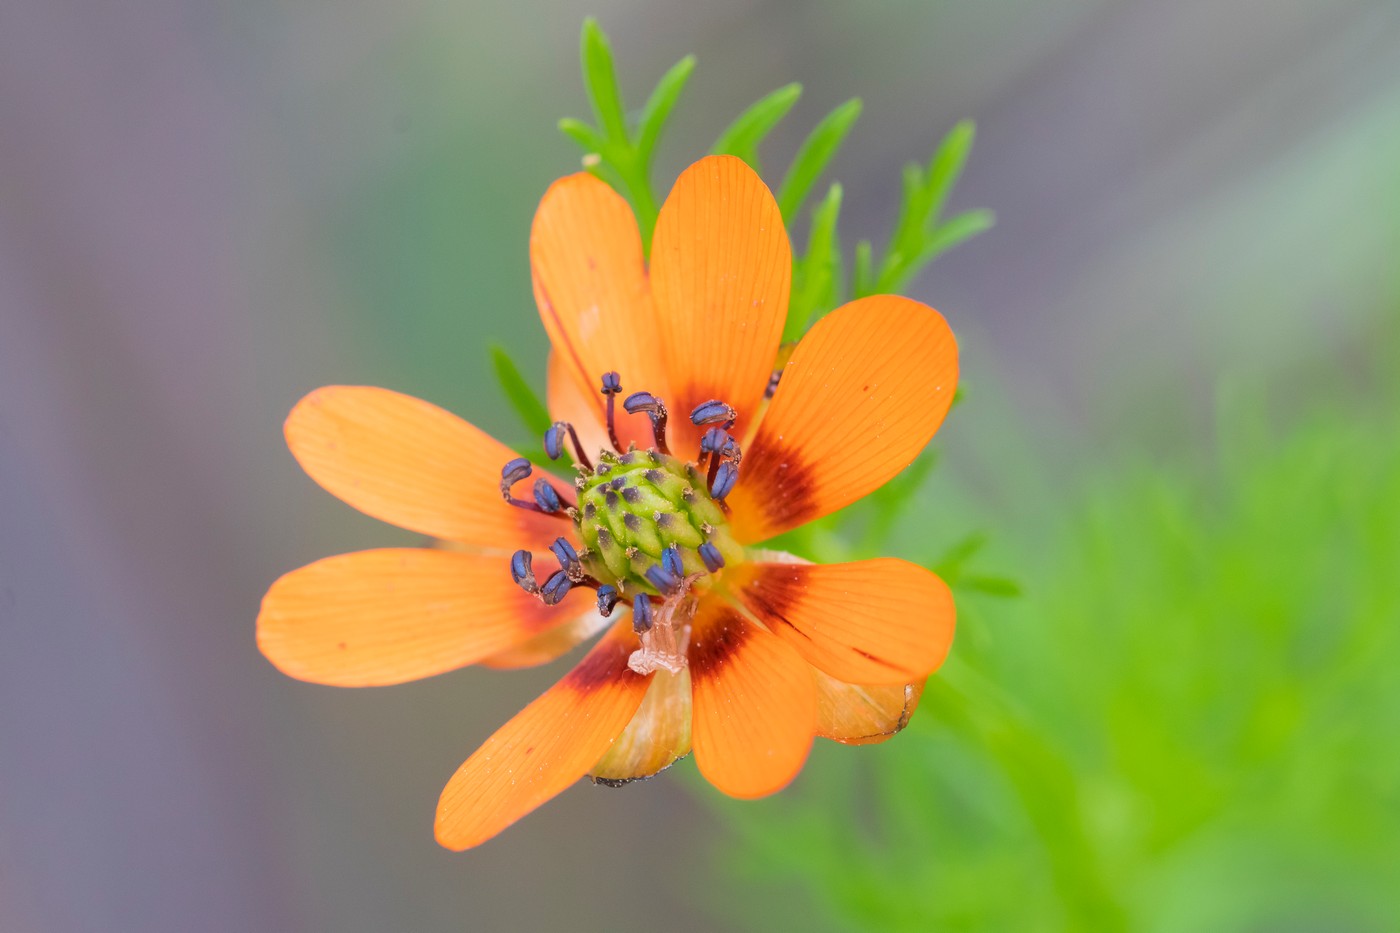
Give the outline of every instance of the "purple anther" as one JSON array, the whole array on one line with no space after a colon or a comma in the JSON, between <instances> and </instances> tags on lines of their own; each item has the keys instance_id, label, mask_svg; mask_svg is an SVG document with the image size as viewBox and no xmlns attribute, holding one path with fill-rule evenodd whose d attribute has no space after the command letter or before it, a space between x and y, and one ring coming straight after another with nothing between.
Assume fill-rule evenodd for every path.
<instances>
[{"instance_id":1,"label":"purple anther","mask_svg":"<svg viewBox=\"0 0 1400 933\"><path fill-rule=\"evenodd\" d=\"M692 423L698 426L721 424L727 429L733 426L737 417L736 409L719 399L711 399L695 407L690 416Z\"/></svg>"},{"instance_id":2,"label":"purple anther","mask_svg":"<svg viewBox=\"0 0 1400 933\"><path fill-rule=\"evenodd\" d=\"M628 478L625 476L618 476L609 481L609 485L614 490L620 490L627 484Z\"/></svg>"},{"instance_id":3,"label":"purple anther","mask_svg":"<svg viewBox=\"0 0 1400 933\"><path fill-rule=\"evenodd\" d=\"M679 550L674 544L664 549L662 553L662 562L661 566L668 572L677 578L684 577L684 569Z\"/></svg>"},{"instance_id":4,"label":"purple anther","mask_svg":"<svg viewBox=\"0 0 1400 933\"><path fill-rule=\"evenodd\" d=\"M558 537L549 547L558 561L561 569L574 583L582 579L582 567L577 553L570 543L564 537Z\"/></svg>"},{"instance_id":5,"label":"purple anther","mask_svg":"<svg viewBox=\"0 0 1400 933\"><path fill-rule=\"evenodd\" d=\"M628 396L623 403L624 410L631 414L635 414L639 412L654 413L661 405L660 400L648 392L635 392Z\"/></svg>"},{"instance_id":6,"label":"purple anther","mask_svg":"<svg viewBox=\"0 0 1400 933\"><path fill-rule=\"evenodd\" d=\"M728 441L732 440L727 431L719 427L713 427L706 430L701 439L700 446L700 454L719 453Z\"/></svg>"},{"instance_id":7,"label":"purple anther","mask_svg":"<svg viewBox=\"0 0 1400 933\"><path fill-rule=\"evenodd\" d=\"M543 444L545 453L552 460L557 460L563 452L563 447L568 426L563 422L554 422L544 435Z\"/></svg>"},{"instance_id":8,"label":"purple anther","mask_svg":"<svg viewBox=\"0 0 1400 933\"><path fill-rule=\"evenodd\" d=\"M681 578L660 564L656 564L648 568L645 573L647 580L664 596L674 595L681 587Z\"/></svg>"},{"instance_id":9,"label":"purple anther","mask_svg":"<svg viewBox=\"0 0 1400 933\"><path fill-rule=\"evenodd\" d=\"M670 454L666 441L666 430L668 415L667 409L662 400L647 392L637 392L628 396L624 402L624 408L629 414L645 413L651 422L655 447L663 453Z\"/></svg>"},{"instance_id":10,"label":"purple anther","mask_svg":"<svg viewBox=\"0 0 1400 933\"><path fill-rule=\"evenodd\" d=\"M634 597L633 606L633 626L636 633L641 634L650 630L654 623L653 614L650 599L646 594L639 593Z\"/></svg>"},{"instance_id":11,"label":"purple anther","mask_svg":"<svg viewBox=\"0 0 1400 933\"><path fill-rule=\"evenodd\" d=\"M533 555L530 551L521 549L515 552L512 556L510 563L510 570L513 581L527 592L533 594L538 592L539 588L533 573L532 564Z\"/></svg>"},{"instance_id":12,"label":"purple anther","mask_svg":"<svg viewBox=\"0 0 1400 933\"><path fill-rule=\"evenodd\" d=\"M572 587L572 582L565 571L561 570L554 573L539 590L539 595L546 606L552 606L558 604Z\"/></svg>"},{"instance_id":13,"label":"purple anther","mask_svg":"<svg viewBox=\"0 0 1400 933\"><path fill-rule=\"evenodd\" d=\"M524 457L511 460L503 466L501 473L501 482L500 486L502 495L509 500L511 488L519 481L529 476L532 472L532 467L529 461Z\"/></svg>"},{"instance_id":14,"label":"purple anther","mask_svg":"<svg viewBox=\"0 0 1400 933\"><path fill-rule=\"evenodd\" d=\"M738 467L731 461L726 461L720 465L710 486L710 496L717 500L723 500L731 492L738 480Z\"/></svg>"},{"instance_id":15,"label":"purple anther","mask_svg":"<svg viewBox=\"0 0 1400 933\"><path fill-rule=\"evenodd\" d=\"M634 504L640 502L642 497L641 490L634 486L623 487L621 491L622 498L627 502Z\"/></svg>"},{"instance_id":16,"label":"purple anther","mask_svg":"<svg viewBox=\"0 0 1400 933\"><path fill-rule=\"evenodd\" d=\"M698 548L698 554L706 567L712 574L724 567L725 561L719 549L712 542L706 542Z\"/></svg>"},{"instance_id":17,"label":"purple anther","mask_svg":"<svg viewBox=\"0 0 1400 933\"><path fill-rule=\"evenodd\" d=\"M541 510L548 513L558 512L564 506L558 493L545 477L541 477L535 481L533 489L534 500Z\"/></svg>"},{"instance_id":18,"label":"purple anther","mask_svg":"<svg viewBox=\"0 0 1400 933\"><path fill-rule=\"evenodd\" d=\"M606 373L602 377L602 392L606 399L606 426L609 439L614 449L620 453L623 449L616 432L615 419L615 398L622 390L619 374L615 371Z\"/></svg>"},{"instance_id":19,"label":"purple anther","mask_svg":"<svg viewBox=\"0 0 1400 933\"><path fill-rule=\"evenodd\" d=\"M609 584L602 584L597 591L597 609L600 615L605 618L609 617L619 600L619 594L615 587Z\"/></svg>"}]
</instances>

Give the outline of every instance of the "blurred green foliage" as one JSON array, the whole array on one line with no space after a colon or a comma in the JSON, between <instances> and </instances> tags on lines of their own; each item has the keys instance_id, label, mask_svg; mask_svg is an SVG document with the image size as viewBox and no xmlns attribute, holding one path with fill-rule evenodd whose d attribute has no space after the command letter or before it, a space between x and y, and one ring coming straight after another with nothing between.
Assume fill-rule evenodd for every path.
<instances>
[{"instance_id":1,"label":"blurred green foliage","mask_svg":"<svg viewBox=\"0 0 1400 933\"><path fill-rule=\"evenodd\" d=\"M913 163L905 167L903 198L885 257L876 265L872 243L863 240L856 246L849 283L837 230L842 200L841 185L833 183L813 212L807 249L794 255L793 288L784 340L795 340L820 316L852 298L898 291L938 255L992 226L992 213L978 209L944 220L941 213L969 155L974 136L973 124L966 121L955 126L935 152L926 168ZM559 129L583 149L585 169L609 183L632 203L648 253L658 213L659 199L652 185L651 168L656 146L696 64L694 56L683 58L663 76L634 120L629 120L618 82L610 42L594 19L584 24L581 45L582 74L597 125L570 118L560 120ZM853 98L836 107L809 132L774 190L784 221L791 227L798 220L815 186L825 174L861 114L862 102ZM759 148L801 97L801 84L787 84L754 103L722 131L711 152L739 157L763 175Z\"/></svg>"},{"instance_id":2,"label":"blurred green foliage","mask_svg":"<svg viewBox=\"0 0 1400 933\"><path fill-rule=\"evenodd\" d=\"M1316 402L1272 430L1263 394L1225 393L1220 400L1215 461L1127 462L1123 451L1096 467L1083 486L1046 502L1042 530L1008 543L1028 597L992 601L967 582L968 545L948 555L960 609L959 634L950 662L932 680L909 729L885 745L858 753L821 742L796 789L760 805L720 804L738 844L724 846L723 869L755 887L800 886L836 929L921 930L1375 931L1400 929L1400 677L1400 366L1392 353L1359 397ZM843 557L875 553L873 539L843 545L840 522L794 544ZM742 919L758 930L782 918L764 917L762 894L745 901ZM867 522L904 491L878 494L857 519ZM925 506L900 519L927 527L937 517ZM1286 408L1305 396L1290 379ZM1400 346L1391 328L1376 346Z\"/></svg>"}]
</instances>

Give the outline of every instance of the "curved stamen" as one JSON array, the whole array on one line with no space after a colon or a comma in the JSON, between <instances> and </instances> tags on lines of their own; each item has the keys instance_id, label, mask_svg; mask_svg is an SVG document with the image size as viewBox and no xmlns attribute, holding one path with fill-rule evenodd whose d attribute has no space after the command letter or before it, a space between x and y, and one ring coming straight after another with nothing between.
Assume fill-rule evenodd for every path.
<instances>
[{"instance_id":1,"label":"curved stamen","mask_svg":"<svg viewBox=\"0 0 1400 933\"><path fill-rule=\"evenodd\" d=\"M690 416L692 423L698 426L710 425L723 423L722 426L726 431L733 427L737 418L737 411L725 402L718 399L711 399L695 407Z\"/></svg>"},{"instance_id":2,"label":"curved stamen","mask_svg":"<svg viewBox=\"0 0 1400 933\"><path fill-rule=\"evenodd\" d=\"M609 617L621 597L616 588L609 584L602 584L597 591L597 609L600 615L605 618Z\"/></svg>"},{"instance_id":3,"label":"curved stamen","mask_svg":"<svg viewBox=\"0 0 1400 933\"><path fill-rule=\"evenodd\" d=\"M572 582L565 570L560 570L553 573L539 591L539 595L545 605L550 606L558 604L572 587Z\"/></svg>"},{"instance_id":4,"label":"curved stamen","mask_svg":"<svg viewBox=\"0 0 1400 933\"><path fill-rule=\"evenodd\" d=\"M591 469L592 465L574 428L569 422L557 421L545 432L543 444L545 452L552 460L557 460L563 453L564 440L566 435L571 440L577 461L586 469Z\"/></svg>"},{"instance_id":5,"label":"curved stamen","mask_svg":"<svg viewBox=\"0 0 1400 933\"><path fill-rule=\"evenodd\" d=\"M634 631L640 635L650 630L654 623L653 612L649 595L639 593L634 597L633 608L633 623Z\"/></svg>"},{"instance_id":6,"label":"curved stamen","mask_svg":"<svg viewBox=\"0 0 1400 933\"><path fill-rule=\"evenodd\" d=\"M533 556L530 551L522 549L515 552L510 561L510 570L513 581L528 593L535 594L539 589L532 567Z\"/></svg>"},{"instance_id":7,"label":"curved stamen","mask_svg":"<svg viewBox=\"0 0 1400 933\"><path fill-rule=\"evenodd\" d=\"M615 425L615 398L622 390L619 373L612 371L604 374L601 379L602 386L601 390L606 398L606 424L608 436L615 450L621 453L623 449L617 436Z\"/></svg>"},{"instance_id":8,"label":"curved stamen","mask_svg":"<svg viewBox=\"0 0 1400 933\"><path fill-rule=\"evenodd\" d=\"M719 549L712 542L706 542L698 548L698 553L706 568L713 574L724 567L725 561Z\"/></svg>"},{"instance_id":9,"label":"curved stamen","mask_svg":"<svg viewBox=\"0 0 1400 933\"><path fill-rule=\"evenodd\" d=\"M535 502L513 498L511 490L516 483L530 476L533 469L527 458L515 458L504 465L501 472L500 491L505 502L516 507L544 514L552 514L566 519L570 517L564 512L547 508L539 500L540 492L538 482L535 488ZM557 492L551 489L557 499ZM562 500L559 505L562 509Z\"/></svg>"},{"instance_id":10,"label":"curved stamen","mask_svg":"<svg viewBox=\"0 0 1400 933\"><path fill-rule=\"evenodd\" d=\"M645 412L652 423L654 446L663 454L670 454L666 441L666 430L668 414L665 404L658 398L647 392L637 392L628 396L622 405L629 414Z\"/></svg>"}]
</instances>

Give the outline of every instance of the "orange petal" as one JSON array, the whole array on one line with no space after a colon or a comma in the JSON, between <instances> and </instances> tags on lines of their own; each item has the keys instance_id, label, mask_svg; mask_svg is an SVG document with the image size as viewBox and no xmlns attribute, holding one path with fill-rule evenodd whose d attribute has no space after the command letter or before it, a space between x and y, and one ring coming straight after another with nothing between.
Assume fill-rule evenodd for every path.
<instances>
[{"instance_id":1,"label":"orange petal","mask_svg":"<svg viewBox=\"0 0 1400 933\"><path fill-rule=\"evenodd\" d=\"M446 785L439 802L435 830L439 844L458 851L488 840L584 776L622 733L642 702L651 679L632 672L627 666L628 656L638 647L629 622L621 622L567 675L491 736L457 771Z\"/></svg>"},{"instance_id":2,"label":"orange petal","mask_svg":"<svg viewBox=\"0 0 1400 933\"><path fill-rule=\"evenodd\" d=\"M590 772L590 777L596 782L615 786L651 776L668 767L691 750L691 682L688 670L675 675L663 669L656 672L643 703L619 739Z\"/></svg>"},{"instance_id":3,"label":"orange petal","mask_svg":"<svg viewBox=\"0 0 1400 933\"><path fill-rule=\"evenodd\" d=\"M816 690L813 671L795 651L721 601L705 600L697 614L688 651L693 688L693 741L696 763L701 773L722 792L740 798L758 798L780 790L796 776L806 759L815 732L817 712Z\"/></svg>"},{"instance_id":4,"label":"orange petal","mask_svg":"<svg viewBox=\"0 0 1400 933\"><path fill-rule=\"evenodd\" d=\"M917 302L896 296L875 296L850 303L820 320L799 344L785 368L777 390L742 463L739 483L730 497L735 533L744 542L760 541L834 511L879 488L912 462L936 432L951 404L958 377L957 344L941 314Z\"/></svg>"},{"instance_id":5,"label":"orange petal","mask_svg":"<svg viewBox=\"0 0 1400 933\"><path fill-rule=\"evenodd\" d=\"M884 558L843 564L772 563L740 565L726 572L726 585L759 620L780 639L794 648L808 663L844 682L865 684L901 684L924 678L943 662L951 646L956 614L950 590L933 572L903 560Z\"/></svg>"},{"instance_id":6,"label":"orange petal","mask_svg":"<svg viewBox=\"0 0 1400 933\"><path fill-rule=\"evenodd\" d=\"M653 288L661 334L670 368L671 395L667 396L675 438L672 447L684 456L693 456L701 432L689 423L689 413L697 404L713 398L722 399L740 411L740 431L752 423L769 383L787 314L791 279L791 250L781 214L768 188L744 162L731 156L709 156L682 172L660 212L651 255Z\"/></svg>"},{"instance_id":7,"label":"orange petal","mask_svg":"<svg viewBox=\"0 0 1400 933\"><path fill-rule=\"evenodd\" d=\"M917 707L924 688L924 681L902 685L859 685L844 683L819 671L816 673L818 696L818 735L845 744L859 745L883 742L904 728Z\"/></svg>"},{"instance_id":8,"label":"orange petal","mask_svg":"<svg viewBox=\"0 0 1400 933\"><path fill-rule=\"evenodd\" d=\"M524 642L558 622L574 607L568 603L551 609L513 585L503 558L437 550L407 548L370 550L327 558L286 574L274 583L264 598L257 622L257 642L264 655L283 672L298 679L338 686L374 686L406 682L462 667Z\"/></svg>"},{"instance_id":9,"label":"orange petal","mask_svg":"<svg viewBox=\"0 0 1400 933\"><path fill-rule=\"evenodd\" d=\"M563 354L556 350L550 353L547 371L547 403L551 417L557 421L564 421L573 425L588 457L596 464L601 450L612 450L612 445L607 435L604 418L598 404L603 395L597 392L587 395L580 389L568 368ZM621 399L617 399L617 415L620 421L632 418L621 410ZM573 457L571 447L565 457Z\"/></svg>"},{"instance_id":10,"label":"orange petal","mask_svg":"<svg viewBox=\"0 0 1400 933\"><path fill-rule=\"evenodd\" d=\"M594 610L547 629L526 641L484 658L479 662L482 666L498 669L517 669L542 665L554 661L597 634L609 625L609 621ZM544 557L537 557L537 561L546 561L541 566L551 566Z\"/></svg>"},{"instance_id":11,"label":"orange petal","mask_svg":"<svg viewBox=\"0 0 1400 933\"><path fill-rule=\"evenodd\" d=\"M304 470L327 491L365 513L398 526L437 537L504 551L525 547L542 548L568 528L560 519L508 506L499 493L500 468L518 454L452 413L410 396L375 387L330 386L316 390L301 400L290 413L284 429L289 448Z\"/></svg>"},{"instance_id":12,"label":"orange petal","mask_svg":"<svg viewBox=\"0 0 1400 933\"><path fill-rule=\"evenodd\" d=\"M597 422L602 424L603 396L598 392L604 372L619 372L624 396L642 389L664 397L667 387L639 231L631 207L605 183L583 172L557 180L545 194L537 210L531 231L530 252L535 296L545 330L579 394L593 408ZM652 442L647 418L622 414L618 398L618 430L623 445L635 439L642 447Z\"/></svg>"}]
</instances>

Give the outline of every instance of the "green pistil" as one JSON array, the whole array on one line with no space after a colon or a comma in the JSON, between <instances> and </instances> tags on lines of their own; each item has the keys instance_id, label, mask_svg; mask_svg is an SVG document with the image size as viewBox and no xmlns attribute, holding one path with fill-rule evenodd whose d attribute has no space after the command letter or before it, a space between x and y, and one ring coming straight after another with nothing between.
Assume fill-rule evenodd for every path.
<instances>
[{"instance_id":1,"label":"green pistil","mask_svg":"<svg viewBox=\"0 0 1400 933\"><path fill-rule=\"evenodd\" d=\"M634 450L622 455L605 454L596 469L579 477L576 519L586 551L580 555L587 572L602 582L615 584L622 592L658 593L645 576L646 570L661 562L666 547L677 546L686 575L709 573L696 549L707 542L714 544L730 566L743 561L744 551L731 537L724 511L708 494L705 478L694 466L655 451Z\"/></svg>"}]
</instances>

